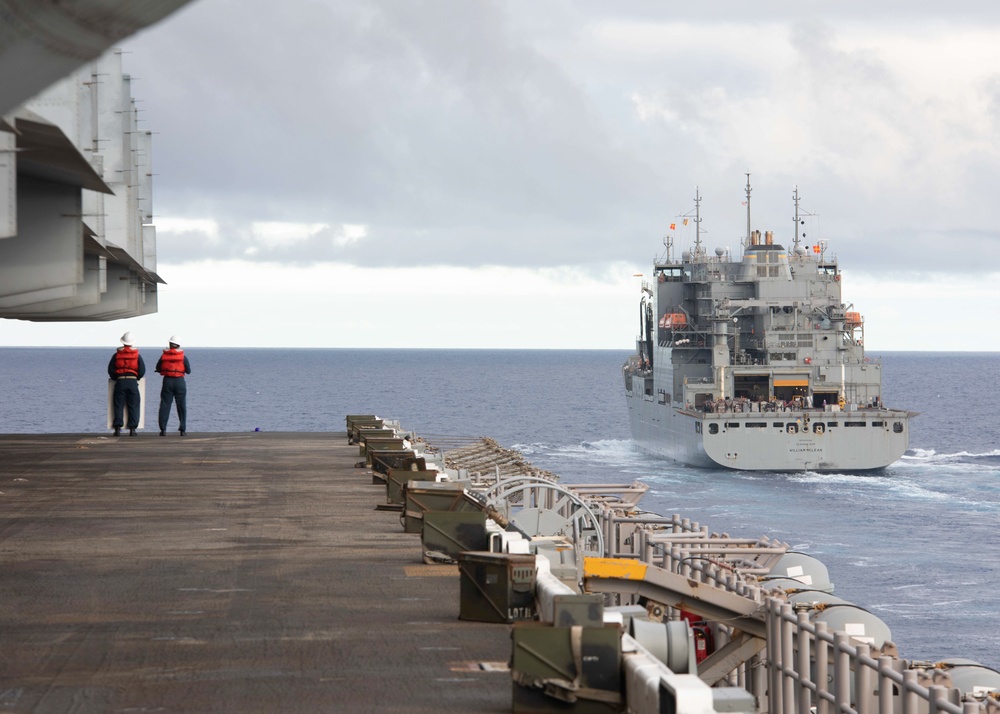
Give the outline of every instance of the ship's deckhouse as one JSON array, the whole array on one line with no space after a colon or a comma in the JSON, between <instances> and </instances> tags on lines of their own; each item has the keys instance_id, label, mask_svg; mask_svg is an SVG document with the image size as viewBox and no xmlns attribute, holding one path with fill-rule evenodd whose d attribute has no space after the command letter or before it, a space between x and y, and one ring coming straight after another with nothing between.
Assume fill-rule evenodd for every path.
<instances>
[{"instance_id":1,"label":"ship's deckhouse","mask_svg":"<svg viewBox=\"0 0 1000 714\"><path fill-rule=\"evenodd\" d=\"M738 280L742 282L772 279L791 280L791 274L789 269L788 256L784 248L780 245L773 243L773 232L767 231L764 245L759 243L760 239L759 230L751 237L751 244L744 253L742 264Z\"/></svg>"}]
</instances>

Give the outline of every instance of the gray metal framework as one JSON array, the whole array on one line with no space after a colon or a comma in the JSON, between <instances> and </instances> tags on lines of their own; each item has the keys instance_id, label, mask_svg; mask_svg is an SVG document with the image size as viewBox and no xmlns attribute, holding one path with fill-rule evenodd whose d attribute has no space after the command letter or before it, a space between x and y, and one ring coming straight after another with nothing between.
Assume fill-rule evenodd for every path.
<instances>
[{"instance_id":1,"label":"gray metal framework","mask_svg":"<svg viewBox=\"0 0 1000 714\"><path fill-rule=\"evenodd\" d=\"M856 605L833 595L825 565L807 555L791 551L787 543L766 537L746 538L716 532L678 514L667 516L641 511L638 504L646 488L642 483L557 485L553 474L527 475L534 468L510 451L486 442L459 447L477 470L469 477L461 455L439 473L445 480L462 475L469 504L478 504L487 515L490 549L495 553L532 553L536 562L534 612L556 632L560 603L602 595L607 626L609 616L686 627L685 620L700 618L700 628L713 634L714 647L694 668L675 671L626 628L622 632L619 665L626 712L661 712L664 705L681 714L758 711L777 714L1000 714L1000 672L963 660L929 663L904 660L881 620ZM570 662L555 681L539 681L538 674L522 675L535 686L548 686L563 701L610 694L590 691L573 676ZM498 481L499 465L517 462L522 474ZM564 559L567 553L578 558L575 566Z\"/></svg>"}]
</instances>

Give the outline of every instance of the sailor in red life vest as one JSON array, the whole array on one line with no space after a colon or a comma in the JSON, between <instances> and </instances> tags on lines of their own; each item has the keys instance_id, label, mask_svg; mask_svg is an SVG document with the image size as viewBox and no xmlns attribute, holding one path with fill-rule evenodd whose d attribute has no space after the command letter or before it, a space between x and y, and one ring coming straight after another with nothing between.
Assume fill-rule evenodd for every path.
<instances>
[{"instance_id":1,"label":"sailor in red life vest","mask_svg":"<svg viewBox=\"0 0 1000 714\"><path fill-rule=\"evenodd\" d=\"M191 374L191 369L188 359L180 348L180 342L178 336L172 336L169 341L168 349L164 350L154 369L163 376L160 398L160 403L158 419L160 432L159 436L165 436L172 403L176 400L176 406L179 422L179 432L181 436L186 436L186 385L185 374Z\"/></svg>"},{"instance_id":2,"label":"sailor in red life vest","mask_svg":"<svg viewBox=\"0 0 1000 714\"><path fill-rule=\"evenodd\" d=\"M130 332L126 332L121 338L122 347L118 348L108 364L108 373L110 378L115 381L113 392L113 403L114 411L113 418L114 436L119 436L124 423L124 407L128 405L128 427L130 436L135 436L140 416L141 401L138 384L138 380L143 378L146 369L142 358L134 347L134 342Z\"/></svg>"}]
</instances>

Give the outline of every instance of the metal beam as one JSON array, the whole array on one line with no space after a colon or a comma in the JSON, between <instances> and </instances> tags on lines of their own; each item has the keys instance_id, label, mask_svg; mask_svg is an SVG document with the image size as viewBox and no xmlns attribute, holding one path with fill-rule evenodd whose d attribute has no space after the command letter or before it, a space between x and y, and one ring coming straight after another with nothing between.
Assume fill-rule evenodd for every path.
<instances>
[{"instance_id":1,"label":"metal beam","mask_svg":"<svg viewBox=\"0 0 1000 714\"><path fill-rule=\"evenodd\" d=\"M741 664L748 660L766 647L766 641L744 632L736 632L731 640L703 660L698 666L698 677L709 686L713 686L724 679L728 674Z\"/></svg>"},{"instance_id":2,"label":"metal beam","mask_svg":"<svg viewBox=\"0 0 1000 714\"><path fill-rule=\"evenodd\" d=\"M736 594L636 560L587 557L584 562L584 591L589 592L635 594L656 602L682 609L715 621L724 623L760 638L766 638L765 615L763 604Z\"/></svg>"}]
</instances>

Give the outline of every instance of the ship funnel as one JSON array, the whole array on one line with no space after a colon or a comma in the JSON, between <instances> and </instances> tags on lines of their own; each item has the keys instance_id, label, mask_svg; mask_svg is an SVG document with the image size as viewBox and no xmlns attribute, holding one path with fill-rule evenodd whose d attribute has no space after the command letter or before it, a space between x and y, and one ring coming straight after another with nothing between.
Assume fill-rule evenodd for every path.
<instances>
[{"instance_id":1,"label":"ship funnel","mask_svg":"<svg viewBox=\"0 0 1000 714\"><path fill-rule=\"evenodd\" d=\"M765 239L766 245L773 245L773 231L766 231L765 235Z\"/></svg>"}]
</instances>

